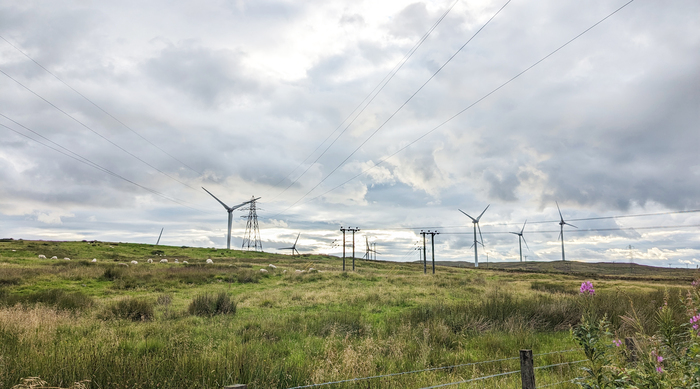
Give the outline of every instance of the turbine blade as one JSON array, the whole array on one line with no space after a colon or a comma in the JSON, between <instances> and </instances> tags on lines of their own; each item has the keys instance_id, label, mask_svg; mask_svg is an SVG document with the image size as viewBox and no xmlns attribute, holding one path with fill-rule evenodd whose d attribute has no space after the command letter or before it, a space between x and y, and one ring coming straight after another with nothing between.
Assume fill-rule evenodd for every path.
<instances>
[{"instance_id":1,"label":"turbine blade","mask_svg":"<svg viewBox=\"0 0 700 389\"><path fill-rule=\"evenodd\" d=\"M522 234L515 232L510 232L508 233L514 234L519 236Z\"/></svg>"},{"instance_id":2,"label":"turbine blade","mask_svg":"<svg viewBox=\"0 0 700 389\"><path fill-rule=\"evenodd\" d=\"M297 237L293 246L294 247L295 247L298 241L300 234L300 232Z\"/></svg>"},{"instance_id":3,"label":"turbine blade","mask_svg":"<svg viewBox=\"0 0 700 389\"><path fill-rule=\"evenodd\" d=\"M460 209L457 209L461 212L468 217L474 222L476 222L476 220L466 213Z\"/></svg>"},{"instance_id":4,"label":"turbine blade","mask_svg":"<svg viewBox=\"0 0 700 389\"><path fill-rule=\"evenodd\" d=\"M566 222L564 223L575 228L579 228L569 223Z\"/></svg>"},{"instance_id":5,"label":"turbine blade","mask_svg":"<svg viewBox=\"0 0 700 389\"><path fill-rule=\"evenodd\" d=\"M520 239L521 237L522 239L525 244L527 249L530 250L528 245L527 244L526 240L525 240L524 236L520 235Z\"/></svg>"},{"instance_id":6,"label":"turbine blade","mask_svg":"<svg viewBox=\"0 0 700 389\"><path fill-rule=\"evenodd\" d=\"M483 215L490 206L490 204L489 204L476 219L477 223Z\"/></svg>"},{"instance_id":7,"label":"turbine blade","mask_svg":"<svg viewBox=\"0 0 700 389\"><path fill-rule=\"evenodd\" d=\"M239 208L245 205L253 202L256 201L262 197L259 197L239 204L230 208L232 210L238 209Z\"/></svg>"},{"instance_id":8,"label":"turbine blade","mask_svg":"<svg viewBox=\"0 0 700 389\"><path fill-rule=\"evenodd\" d=\"M526 219L525 223L524 223L520 233L522 236L522 234L524 231L525 226L527 222L527 221Z\"/></svg>"},{"instance_id":9,"label":"turbine blade","mask_svg":"<svg viewBox=\"0 0 700 389\"><path fill-rule=\"evenodd\" d=\"M557 206L558 211L560 216L560 219L563 223L564 221L564 220L559 207L558 204L559 203L555 201L555 202Z\"/></svg>"},{"instance_id":10,"label":"turbine blade","mask_svg":"<svg viewBox=\"0 0 700 389\"><path fill-rule=\"evenodd\" d=\"M203 187L201 188L204 190L219 202L227 211L231 209L224 203L215 196L205 188Z\"/></svg>"},{"instance_id":11,"label":"turbine blade","mask_svg":"<svg viewBox=\"0 0 700 389\"><path fill-rule=\"evenodd\" d=\"M482 247L485 247L483 242L483 238L482 233L480 229L480 227L477 221L477 226L479 233L481 241Z\"/></svg>"}]
</instances>

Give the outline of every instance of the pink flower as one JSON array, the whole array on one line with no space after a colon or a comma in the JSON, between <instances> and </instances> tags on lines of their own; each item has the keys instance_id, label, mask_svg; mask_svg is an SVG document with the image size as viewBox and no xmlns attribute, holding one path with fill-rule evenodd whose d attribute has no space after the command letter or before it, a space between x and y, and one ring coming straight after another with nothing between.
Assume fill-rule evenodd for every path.
<instances>
[{"instance_id":1,"label":"pink flower","mask_svg":"<svg viewBox=\"0 0 700 389\"><path fill-rule=\"evenodd\" d=\"M664 358L663 357L659 355L658 357L657 355L657 362L659 362L659 363L663 362Z\"/></svg>"},{"instance_id":2,"label":"pink flower","mask_svg":"<svg viewBox=\"0 0 700 389\"><path fill-rule=\"evenodd\" d=\"M613 339L613 344L617 347L623 346L622 345L623 341L619 339L615 339L614 341Z\"/></svg>"},{"instance_id":3,"label":"pink flower","mask_svg":"<svg viewBox=\"0 0 700 389\"><path fill-rule=\"evenodd\" d=\"M656 367L656 371L659 373L663 373L663 368L661 366L657 366L659 367Z\"/></svg>"},{"instance_id":4,"label":"pink flower","mask_svg":"<svg viewBox=\"0 0 700 389\"><path fill-rule=\"evenodd\" d=\"M591 281L586 281L581 284L580 290L580 294L584 294L593 295L595 294L595 290L593 286Z\"/></svg>"}]
</instances>

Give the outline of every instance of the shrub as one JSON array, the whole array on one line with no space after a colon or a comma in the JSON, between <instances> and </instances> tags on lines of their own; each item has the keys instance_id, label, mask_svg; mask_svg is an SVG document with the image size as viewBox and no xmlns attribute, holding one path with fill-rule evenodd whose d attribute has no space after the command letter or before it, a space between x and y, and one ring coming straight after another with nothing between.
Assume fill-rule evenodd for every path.
<instances>
[{"instance_id":1,"label":"shrub","mask_svg":"<svg viewBox=\"0 0 700 389\"><path fill-rule=\"evenodd\" d=\"M237 273L236 277L236 281L239 283L258 283L260 278L261 277L260 272L256 272L251 270L241 270Z\"/></svg>"},{"instance_id":2,"label":"shrub","mask_svg":"<svg viewBox=\"0 0 700 389\"><path fill-rule=\"evenodd\" d=\"M154 311L153 303L144 299L130 297L119 300L108 308L108 316L135 321L147 321L153 319Z\"/></svg>"},{"instance_id":3,"label":"shrub","mask_svg":"<svg viewBox=\"0 0 700 389\"><path fill-rule=\"evenodd\" d=\"M50 289L33 293L26 295L19 295L11 294L6 291L0 294L0 304L11 306L17 304L42 304L53 307L59 310L68 310L75 311L90 308L94 303L92 298L80 292L66 292L60 289Z\"/></svg>"},{"instance_id":4,"label":"shrub","mask_svg":"<svg viewBox=\"0 0 700 389\"><path fill-rule=\"evenodd\" d=\"M123 272L122 270L115 267L109 266L111 267L106 268L103 274L102 278L103 278L110 281L121 278L123 276Z\"/></svg>"},{"instance_id":5,"label":"shrub","mask_svg":"<svg viewBox=\"0 0 700 389\"><path fill-rule=\"evenodd\" d=\"M224 292L221 292L215 295L207 293L197 296L193 299L188 308L188 312L192 315L203 316L207 316L209 317L220 314L235 314L236 310L236 303L232 300L228 294Z\"/></svg>"}]
</instances>

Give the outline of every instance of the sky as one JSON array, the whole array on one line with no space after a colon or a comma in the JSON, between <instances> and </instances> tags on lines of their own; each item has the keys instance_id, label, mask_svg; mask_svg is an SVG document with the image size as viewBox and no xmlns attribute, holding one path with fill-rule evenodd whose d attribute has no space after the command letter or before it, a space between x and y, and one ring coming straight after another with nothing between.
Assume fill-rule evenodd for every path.
<instances>
[{"instance_id":1,"label":"sky","mask_svg":"<svg viewBox=\"0 0 700 389\"><path fill-rule=\"evenodd\" d=\"M295 242L300 253L342 254L341 226L361 229L355 234L357 257L364 256L367 242L375 244L378 260L418 261L421 229L435 231L435 260L474 261L472 221L459 210L476 217L489 205L479 222L484 244L479 246L479 261L519 261L518 235L525 221L523 255L528 262L561 260L557 203L565 220L564 237L567 260L641 263L658 266L693 267L700 265L700 211L700 174L700 34L698 1L605 0L403 1L213 1L202 3L175 1L0 1L0 237L52 240L95 240L154 244L163 228L162 245L226 248L227 211L201 188L205 187L230 207L258 196L257 211L263 248L272 253ZM234 211L232 246L240 250L249 211Z\"/></svg>"}]
</instances>

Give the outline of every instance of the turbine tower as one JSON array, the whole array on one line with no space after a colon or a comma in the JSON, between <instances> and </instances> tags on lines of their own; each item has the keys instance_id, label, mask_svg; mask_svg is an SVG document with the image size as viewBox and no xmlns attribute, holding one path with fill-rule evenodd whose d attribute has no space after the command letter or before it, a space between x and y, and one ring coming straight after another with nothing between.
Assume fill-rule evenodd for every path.
<instances>
[{"instance_id":1,"label":"turbine tower","mask_svg":"<svg viewBox=\"0 0 700 389\"><path fill-rule=\"evenodd\" d=\"M287 250L287 249L291 250L291 255L295 255L295 251L299 256L300 254L296 248L296 245L298 241L300 234L301 233L299 233L293 245L294 246L283 248L278 248L278 250Z\"/></svg>"},{"instance_id":2,"label":"turbine tower","mask_svg":"<svg viewBox=\"0 0 700 389\"><path fill-rule=\"evenodd\" d=\"M227 249L231 250L230 249L231 234L232 220L232 212L237 209L253 201L258 200L256 199L250 200L237 205L232 207L229 207L210 192L203 187L201 188L204 190L220 203L228 212L228 224L227 245Z\"/></svg>"},{"instance_id":3,"label":"turbine tower","mask_svg":"<svg viewBox=\"0 0 700 389\"><path fill-rule=\"evenodd\" d=\"M509 233L514 234L519 236L519 244L520 258L520 262L524 261L523 260L522 249L522 242L524 241L528 250L529 250L529 248L523 236L524 228L527 222L527 220L526 220L520 232L511 232Z\"/></svg>"},{"instance_id":4,"label":"turbine tower","mask_svg":"<svg viewBox=\"0 0 700 389\"><path fill-rule=\"evenodd\" d=\"M474 246L475 263L475 267L478 267L478 252L477 248L479 243L481 243L483 248L483 237L480 230L479 221L488 208L489 208L490 204L489 204L476 219L472 217L460 209L457 209L472 220L474 229L474 241L473 248ZM478 227L479 233L480 238L481 236L481 242L478 242L476 233Z\"/></svg>"},{"instance_id":5,"label":"turbine tower","mask_svg":"<svg viewBox=\"0 0 700 389\"><path fill-rule=\"evenodd\" d=\"M562 249L562 261L565 261L564 240L563 229L564 224L565 225L569 225L575 228L579 228L577 227L564 221L562 214L558 205L558 202L555 201L558 211L559 211L560 219L559 226L560 224L560 234L559 238L561 239Z\"/></svg>"}]
</instances>

